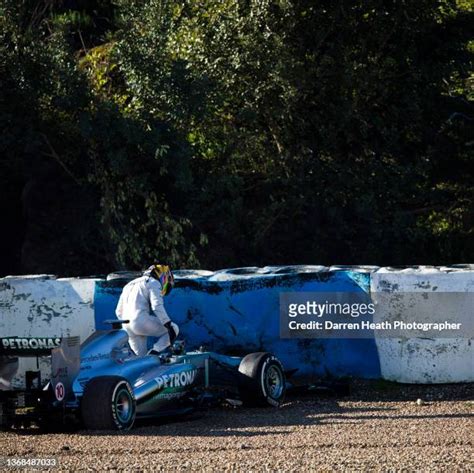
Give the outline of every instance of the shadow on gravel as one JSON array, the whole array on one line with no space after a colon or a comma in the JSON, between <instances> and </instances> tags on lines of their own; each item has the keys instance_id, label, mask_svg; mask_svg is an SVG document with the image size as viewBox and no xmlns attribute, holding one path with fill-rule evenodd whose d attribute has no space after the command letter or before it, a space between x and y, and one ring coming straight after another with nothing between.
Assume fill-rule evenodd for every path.
<instances>
[{"instance_id":1,"label":"shadow on gravel","mask_svg":"<svg viewBox=\"0 0 474 473\"><path fill-rule=\"evenodd\" d=\"M199 419L180 421L177 418L151 422L138 422L132 431L125 433L81 431L81 434L89 436L114 435L151 436L168 436L177 435L203 437L246 437L274 435L284 435L292 432L294 427L334 424L357 424L366 420L382 422L400 420L467 418L474 417L474 414L397 414L398 409L389 407L341 407L337 402L325 401L321 403L298 399L276 411L269 409L218 408Z\"/></svg>"},{"instance_id":2,"label":"shadow on gravel","mask_svg":"<svg viewBox=\"0 0 474 473\"><path fill-rule=\"evenodd\" d=\"M462 418L473 418L474 414L466 414L431 414L396 415L387 415L369 416L359 415L355 416L345 417L344 420L349 420L353 421L362 420L369 420L373 421L378 420L383 421L388 419L391 420L395 420L406 419L410 420L425 419L439 419ZM335 416L326 416L320 420L322 421L331 420L341 420L341 417ZM340 423L348 423L346 422L337 422ZM321 423L327 423L326 421Z\"/></svg>"},{"instance_id":3,"label":"shadow on gravel","mask_svg":"<svg viewBox=\"0 0 474 473\"><path fill-rule=\"evenodd\" d=\"M393 402L416 401L418 398L426 401L453 401L474 400L474 383L443 384L431 385L424 385L404 384L382 380L351 380L351 394L347 399L353 401L376 401Z\"/></svg>"},{"instance_id":4,"label":"shadow on gravel","mask_svg":"<svg viewBox=\"0 0 474 473\"><path fill-rule=\"evenodd\" d=\"M474 384L438 385L421 386L417 385L405 385L383 381L367 381L353 380L351 394L344 397L336 397L329 392L296 390L293 395L288 395L287 402L279 409L264 408L218 407L181 417L176 417L137 421L133 429L127 432L77 430L73 435L93 436L170 436L223 437L234 436L243 438L252 436L283 435L293 431L295 427L300 427L329 424L357 424L368 420L383 422L404 419L410 420L429 419L472 418L474 414L468 413L430 413L422 410L434 402L455 401L472 401L474 397ZM400 406L377 405L377 403L387 403L392 402L413 404L418 400L422 400L419 413L400 413ZM23 429L14 431L18 435L41 435L40 429ZM53 434L48 435L65 435L65 433Z\"/></svg>"},{"instance_id":5,"label":"shadow on gravel","mask_svg":"<svg viewBox=\"0 0 474 473\"><path fill-rule=\"evenodd\" d=\"M285 435L290 433L297 427L332 424L337 425L343 425L358 424L365 421L378 421L383 422L401 420L474 418L474 414L465 413L441 414L397 414L398 408L382 407L342 407L334 402L312 403L299 399L295 402L276 411L265 409L217 408L213 411L195 418L164 418L152 421L137 421L133 429L127 432L105 431L91 431L79 430L73 433L43 433L38 429L33 428L10 431L12 433L23 436L34 435L60 436L69 435L78 435L90 437L101 436L157 436L236 437L245 437Z\"/></svg>"}]
</instances>

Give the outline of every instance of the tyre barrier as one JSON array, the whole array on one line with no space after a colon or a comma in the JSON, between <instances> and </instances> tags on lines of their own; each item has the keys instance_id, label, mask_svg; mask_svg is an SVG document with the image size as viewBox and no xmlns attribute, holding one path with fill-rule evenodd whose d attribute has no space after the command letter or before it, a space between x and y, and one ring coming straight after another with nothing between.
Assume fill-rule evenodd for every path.
<instances>
[{"instance_id":1,"label":"tyre barrier","mask_svg":"<svg viewBox=\"0 0 474 473\"><path fill-rule=\"evenodd\" d=\"M279 331L279 292L368 292L374 297L383 290L399 297L406 291L415 291L417 284L437 286L439 292L474 292L474 265L457 265L440 267L384 268L372 266L319 266L301 265L234 268L217 271L187 270L175 272L176 287L165 300L165 306L171 318L177 322L188 349L204 346L211 350L238 355L259 351L273 352L282 362L286 370L296 370L293 380L302 383L311 382L321 376L375 378L411 383L430 383L474 381L472 339L439 339L434 342L422 339L380 339L376 337L361 339L281 339ZM115 308L123 286L139 273L127 271L111 273L108 278L57 278L51 275L25 276L0 278L0 337L56 337L78 334L82 341L96 330L111 328L103 323L114 316ZM37 369L36 358L22 358L18 374L12 381L14 385L22 384L25 370ZM51 370L45 359L38 359L38 365L45 377Z\"/></svg>"},{"instance_id":2,"label":"tyre barrier","mask_svg":"<svg viewBox=\"0 0 474 473\"><path fill-rule=\"evenodd\" d=\"M94 297L96 278L81 279L77 278L57 278L53 275L38 275L36 276L8 276L0 279L0 337L4 343L14 344L19 350L33 348L28 346L29 339L36 337L45 341L50 342L58 338L68 336L79 336L82 342L95 330L94 305ZM7 380L15 386L24 386L24 373L29 370L34 371L40 369L43 378L49 377L51 370L49 357L20 357L18 369L13 379Z\"/></svg>"},{"instance_id":3,"label":"tyre barrier","mask_svg":"<svg viewBox=\"0 0 474 473\"><path fill-rule=\"evenodd\" d=\"M380 361L382 378L398 382L424 384L467 382L474 382L474 346L472 338L436 338L405 337L401 338L375 338ZM371 276L371 290L372 300L376 302L382 292L390 297L384 299L385 303L376 308L383 319L395 304L409 319L411 314L427 318L437 309L432 305L443 300L438 297L433 301L430 297L431 293L439 293L442 299L448 297L450 293L474 293L474 265L455 265L442 267L424 266L401 268L383 267ZM448 303L452 311L466 311L462 297L451 297ZM470 321L474 316L474 306L466 308L470 311ZM413 298L412 293L421 293L423 297Z\"/></svg>"},{"instance_id":4,"label":"tyre barrier","mask_svg":"<svg viewBox=\"0 0 474 473\"><path fill-rule=\"evenodd\" d=\"M165 305L169 315L180 327L180 334L186 341L188 348L204 346L212 350L228 354L243 355L250 352L269 351L281 360L286 370L297 370L294 378L300 382L310 382L321 376L354 376L366 378L380 378L380 370L376 347L374 339L281 339L279 323L279 294L286 291L317 292L368 292L370 287L370 272L357 272L357 269L332 271L323 266L286 266L257 268L253 267L228 269L214 272L175 272L175 288L165 300ZM123 286L127 280L115 279L107 281L100 281L96 283L95 302L96 328L106 329L103 321L109 319L113 313Z\"/></svg>"}]
</instances>

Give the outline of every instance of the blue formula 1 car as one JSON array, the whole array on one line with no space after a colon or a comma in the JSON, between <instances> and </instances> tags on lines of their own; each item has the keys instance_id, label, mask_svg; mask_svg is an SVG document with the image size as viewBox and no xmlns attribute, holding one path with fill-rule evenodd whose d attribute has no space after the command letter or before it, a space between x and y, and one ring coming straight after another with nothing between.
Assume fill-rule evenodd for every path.
<instances>
[{"instance_id":1,"label":"blue formula 1 car","mask_svg":"<svg viewBox=\"0 0 474 473\"><path fill-rule=\"evenodd\" d=\"M197 351L184 352L184 342L176 342L167 354L138 357L130 350L127 332L120 326L127 321L112 320L112 330L95 332L79 347L77 338L66 338L61 341L60 346L52 350L52 377L44 387L23 394L23 399L30 399L23 407L27 410L29 419L46 428L77 424L89 429L129 430L137 419L176 416L189 413L200 407L212 405L226 399L239 401L245 406L268 406L279 407L283 401L286 389L284 368L277 358L266 352L252 353L242 357L226 356L201 349Z\"/></svg>"}]
</instances>

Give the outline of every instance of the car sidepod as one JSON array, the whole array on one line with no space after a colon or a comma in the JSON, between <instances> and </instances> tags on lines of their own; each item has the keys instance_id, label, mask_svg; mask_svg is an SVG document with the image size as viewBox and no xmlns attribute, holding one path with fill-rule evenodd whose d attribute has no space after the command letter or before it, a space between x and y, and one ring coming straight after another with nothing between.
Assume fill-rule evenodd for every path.
<instances>
[{"instance_id":1,"label":"car sidepod","mask_svg":"<svg viewBox=\"0 0 474 473\"><path fill-rule=\"evenodd\" d=\"M148 371L138 378L133 384L134 393L137 401L137 416L146 416L167 415L170 411L189 408L192 407L192 395L195 388L202 386L202 374L200 369L190 363L180 363L176 364L165 364L152 370Z\"/></svg>"}]
</instances>

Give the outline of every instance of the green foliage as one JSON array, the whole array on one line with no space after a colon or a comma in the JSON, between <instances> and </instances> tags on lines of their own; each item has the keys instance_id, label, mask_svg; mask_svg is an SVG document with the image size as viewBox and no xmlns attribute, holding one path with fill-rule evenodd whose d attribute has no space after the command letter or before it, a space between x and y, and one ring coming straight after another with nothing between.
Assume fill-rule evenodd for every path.
<instances>
[{"instance_id":1,"label":"green foliage","mask_svg":"<svg viewBox=\"0 0 474 473\"><path fill-rule=\"evenodd\" d=\"M72 2L66 6L45 0L40 2L0 0L0 125L0 161L4 198L17 198L25 187L27 219L23 248L23 269L74 274L108 270L113 266L142 268L152 259L163 259L176 266L218 267L251 264L316 263L432 264L467 261L473 254L474 190L471 171L473 152L473 14L471 1L421 0L416 2L263 0L244 2L233 0L132 0ZM30 190L46 188L43 196Z\"/></svg>"},{"instance_id":2,"label":"green foliage","mask_svg":"<svg viewBox=\"0 0 474 473\"><path fill-rule=\"evenodd\" d=\"M5 125L0 143L0 165L6 169L5 180L17 186L25 186L24 199L28 219L22 253L24 270L76 274L107 271L112 267L143 267L151 260L161 259L175 266L196 264L193 243L185 236L190 222L183 214L179 199L172 200L172 195L185 193L189 181L187 145L164 123L154 120L144 120L140 115L130 116L119 105L127 99L108 84L108 76L115 71L104 58L113 45L107 46L92 48L85 59L76 56L70 46L68 22L58 20L52 11L46 9L41 20L35 17L34 28L23 29L20 25L32 23L27 5L4 1L2 5L2 104L0 119ZM90 70L97 74L91 78Z\"/></svg>"},{"instance_id":3,"label":"green foliage","mask_svg":"<svg viewBox=\"0 0 474 473\"><path fill-rule=\"evenodd\" d=\"M428 0L416 3L344 2L262 2L212 1L169 3L155 0L137 6L128 1L120 53L124 72L138 102L185 131L195 154L193 174L201 190L191 210L192 221L207 233L210 243L203 257L211 266L295 262L364 262L392 264L431 262L468 259L472 252L472 186L467 178L472 148L466 147L472 127L472 104L468 103L467 83L472 56L466 46L473 13L457 7L454 2ZM457 175L451 180L442 161L456 162L448 168ZM440 221L445 229L440 237Z\"/></svg>"}]
</instances>

